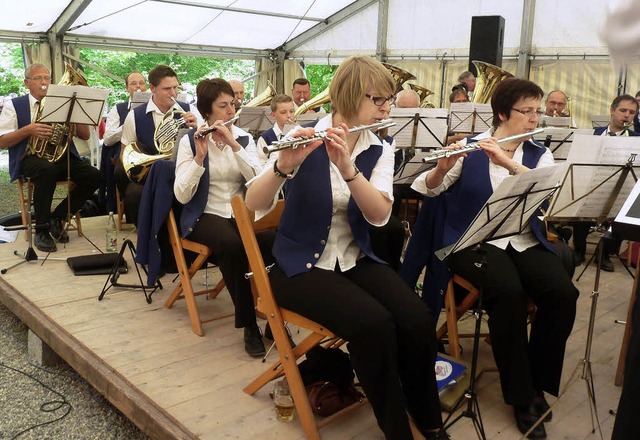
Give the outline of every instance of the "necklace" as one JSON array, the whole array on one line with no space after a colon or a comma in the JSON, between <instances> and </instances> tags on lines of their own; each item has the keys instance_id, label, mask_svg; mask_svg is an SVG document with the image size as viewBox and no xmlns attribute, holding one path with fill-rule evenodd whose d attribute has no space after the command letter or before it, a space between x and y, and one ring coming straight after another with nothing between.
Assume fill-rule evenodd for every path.
<instances>
[{"instance_id":1,"label":"necklace","mask_svg":"<svg viewBox=\"0 0 640 440\"><path fill-rule=\"evenodd\" d=\"M509 152L515 152L517 149L517 147L513 149L508 149L501 146L499 146L502 151Z\"/></svg>"}]
</instances>

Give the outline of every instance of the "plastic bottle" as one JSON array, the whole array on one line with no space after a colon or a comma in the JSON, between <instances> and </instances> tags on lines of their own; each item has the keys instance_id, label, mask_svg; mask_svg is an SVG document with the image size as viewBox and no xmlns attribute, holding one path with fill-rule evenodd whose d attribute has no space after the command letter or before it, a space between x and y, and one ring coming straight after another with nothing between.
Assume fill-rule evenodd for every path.
<instances>
[{"instance_id":1,"label":"plastic bottle","mask_svg":"<svg viewBox=\"0 0 640 440\"><path fill-rule=\"evenodd\" d=\"M118 246L117 231L113 212L109 212L109 216L106 225L106 252L118 252Z\"/></svg>"}]
</instances>

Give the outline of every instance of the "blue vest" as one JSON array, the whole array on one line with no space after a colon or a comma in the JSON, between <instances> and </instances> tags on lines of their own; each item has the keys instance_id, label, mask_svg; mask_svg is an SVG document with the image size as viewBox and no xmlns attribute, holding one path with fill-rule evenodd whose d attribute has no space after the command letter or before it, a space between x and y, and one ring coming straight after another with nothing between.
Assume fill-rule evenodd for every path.
<instances>
[{"instance_id":1,"label":"blue vest","mask_svg":"<svg viewBox=\"0 0 640 440\"><path fill-rule=\"evenodd\" d=\"M180 229L182 237L185 238L190 234L204 211L208 199L209 183L209 163L207 154L203 162L204 172L199 181L198 186L194 195L188 203L184 207L181 214L180 223ZM194 138L195 128L188 133L192 153L195 157L195 145ZM249 136L240 136L235 140L245 149L249 143Z\"/></svg>"},{"instance_id":2,"label":"blue vest","mask_svg":"<svg viewBox=\"0 0 640 440\"><path fill-rule=\"evenodd\" d=\"M9 164L11 181L14 181L19 178L21 174L20 161L25 153L29 138L29 136L12 147L9 148ZM18 128L19 129L31 123L31 111L29 99L29 94L28 94L12 99L12 100L16 113ZM71 154L77 157L80 157L72 140L69 146Z\"/></svg>"},{"instance_id":3,"label":"blue vest","mask_svg":"<svg viewBox=\"0 0 640 440\"><path fill-rule=\"evenodd\" d=\"M606 125L605 127L598 127L594 128L594 135L602 135L602 133L607 129ZM628 130L629 134L629 136L640 136L640 133L637 132L632 130Z\"/></svg>"},{"instance_id":4,"label":"blue vest","mask_svg":"<svg viewBox=\"0 0 640 440\"><path fill-rule=\"evenodd\" d=\"M274 142L278 140L278 139L273 128L270 129L265 131L260 135L260 138L263 138L268 146L272 144Z\"/></svg>"},{"instance_id":5,"label":"blue vest","mask_svg":"<svg viewBox=\"0 0 640 440\"><path fill-rule=\"evenodd\" d=\"M308 271L316 264L315 254L321 255L325 248L331 223L333 205L330 178L330 161L325 146L320 146L304 160L294 178L286 182L286 201L273 249L273 254L279 266L288 277ZM377 262L384 263L372 252L368 223L352 197L348 202L347 216L355 241L364 254ZM361 171L365 178L370 179L373 169L381 156L383 148L381 144L374 144L357 156L356 165Z\"/></svg>"},{"instance_id":6,"label":"blue vest","mask_svg":"<svg viewBox=\"0 0 640 440\"><path fill-rule=\"evenodd\" d=\"M129 112L129 108L128 104L130 104L126 101L116 105L116 109L119 117L119 126L123 125ZM120 142L117 142L118 150L119 151L120 146ZM116 145L105 145L105 147L113 147Z\"/></svg>"},{"instance_id":7,"label":"blue vest","mask_svg":"<svg viewBox=\"0 0 640 440\"><path fill-rule=\"evenodd\" d=\"M154 140L155 124L153 118L153 112L146 112L147 105L143 104L138 106L133 110L135 117L135 124L137 145L142 153L154 155L159 153L155 146ZM178 102L181 108L187 112L191 110L188 104L183 102ZM179 119L181 115L174 115L174 119Z\"/></svg>"}]
</instances>

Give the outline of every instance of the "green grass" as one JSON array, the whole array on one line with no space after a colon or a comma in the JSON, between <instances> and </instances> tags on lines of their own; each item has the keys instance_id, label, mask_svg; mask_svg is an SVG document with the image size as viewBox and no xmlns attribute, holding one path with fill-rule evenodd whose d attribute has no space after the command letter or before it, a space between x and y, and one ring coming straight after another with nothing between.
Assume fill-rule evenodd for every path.
<instances>
[{"instance_id":1,"label":"green grass","mask_svg":"<svg viewBox=\"0 0 640 440\"><path fill-rule=\"evenodd\" d=\"M7 167L0 167L0 216L19 211L20 204L19 199L17 182L10 183L9 171Z\"/></svg>"}]
</instances>

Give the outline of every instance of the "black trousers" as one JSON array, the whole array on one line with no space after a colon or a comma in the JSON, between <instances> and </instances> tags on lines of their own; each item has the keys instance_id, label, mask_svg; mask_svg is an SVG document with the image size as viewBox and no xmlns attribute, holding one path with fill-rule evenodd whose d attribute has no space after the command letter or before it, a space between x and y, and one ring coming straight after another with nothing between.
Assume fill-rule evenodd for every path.
<instances>
[{"instance_id":1,"label":"black trousers","mask_svg":"<svg viewBox=\"0 0 640 440\"><path fill-rule=\"evenodd\" d=\"M21 169L24 176L30 178L34 184L33 202L36 220L40 230L46 230L51 217L66 219L69 201L67 196L51 213L51 206L57 180L67 180L67 159L66 155L58 161L54 163L30 154L21 160ZM70 193L71 203L69 212L74 213L80 209L84 203L98 188L102 179L101 172L86 161L71 155L69 166L69 175L75 183L75 187Z\"/></svg>"},{"instance_id":2,"label":"black trousers","mask_svg":"<svg viewBox=\"0 0 640 440\"><path fill-rule=\"evenodd\" d=\"M308 272L289 278L277 266L272 270L270 277L275 297L280 305L324 325L337 335L347 340L353 367L374 411L378 424L387 438L395 440L412 438L407 415L407 410L421 431L438 428L442 425L441 412L434 371L437 344L433 318L424 304L392 269L383 264L376 263L367 258L361 258L353 269L343 273L313 268Z\"/></svg>"},{"instance_id":3,"label":"black trousers","mask_svg":"<svg viewBox=\"0 0 640 440\"><path fill-rule=\"evenodd\" d=\"M590 227L595 226L595 223L589 222L574 222L570 224L573 226L573 240L575 252L579 254L584 255L586 251L587 237L588 236ZM604 250L603 248L604 255L609 255L618 254L622 240L617 238L611 237L604 240Z\"/></svg>"},{"instance_id":4,"label":"black trousers","mask_svg":"<svg viewBox=\"0 0 640 440\"><path fill-rule=\"evenodd\" d=\"M405 230L403 225L398 217L391 215L386 225L379 227L370 225L369 230L373 251L376 256L389 264L396 273L399 269L405 237Z\"/></svg>"},{"instance_id":5,"label":"black trousers","mask_svg":"<svg viewBox=\"0 0 640 440\"><path fill-rule=\"evenodd\" d=\"M128 177L120 160L118 160L114 168L114 176L116 183L124 204L124 209L127 221L137 226L139 207L144 187L142 184L132 182Z\"/></svg>"},{"instance_id":6,"label":"black trousers","mask_svg":"<svg viewBox=\"0 0 640 440\"><path fill-rule=\"evenodd\" d=\"M120 153L120 142L116 145L112 146L102 146L100 164L100 171L103 176L103 181L99 187L98 198L100 205L105 208L106 212L117 212L116 199L116 183L114 174L115 162L118 158Z\"/></svg>"},{"instance_id":7,"label":"black trousers","mask_svg":"<svg viewBox=\"0 0 640 440\"><path fill-rule=\"evenodd\" d=\"M193 231L188 237L189 239L208 246L212 249L214 261L219 267L222 274L235 307L235 328L241 328L256 324L255 308L249 280L245 279L244 275L249 271L247 257L234 219L224 218L216 215L204 213L200 218ZM274 233L265 233L256 235L267 265L269 263L270 250L273 242Z\"/></svg>"},{"instance_id":8,"label":"black trousers","mask_svg":"<svg viewBox=\"0 0 640 440\"><path fill-rule=\"evenodd\" d=\"M485 244L487 265L482 272L474 265L480 258L471 248L452 255L448 263L452 271L483 289L483 307L488 313L491 342L494 358L499 371L503 397L508 405L529 405L536 391L545 391L557 396L559 388L566 344L575 320L577 298L579 293L557 256L540 245L530 248L523 252L517 252L510 246L505 250ZM537 307L536 318L532 324L529 339L527 335L527 296L532 298Z\"/></svg>"}]
</instances>

